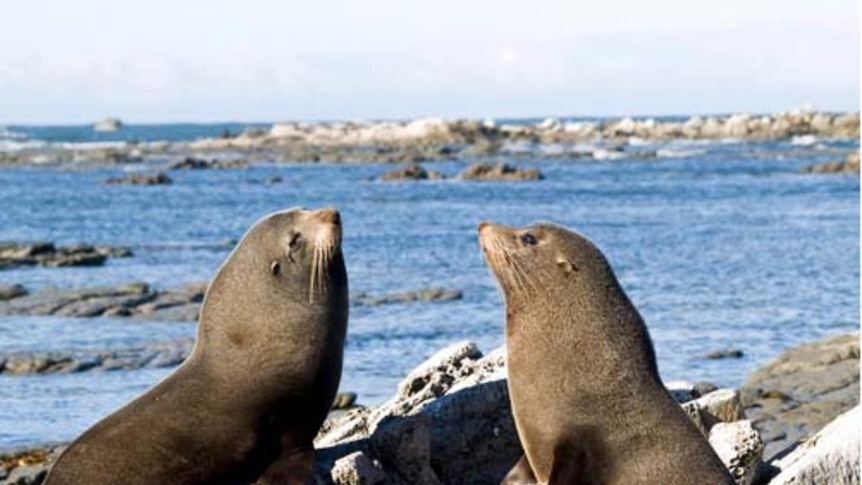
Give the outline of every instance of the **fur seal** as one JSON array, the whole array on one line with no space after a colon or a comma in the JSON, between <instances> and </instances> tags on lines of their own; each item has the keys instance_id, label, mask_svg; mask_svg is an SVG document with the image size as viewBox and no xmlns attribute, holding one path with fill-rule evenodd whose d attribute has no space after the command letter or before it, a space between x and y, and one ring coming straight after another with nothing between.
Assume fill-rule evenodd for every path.
<instances>
[{"instance_id":1,"label":"fur seal","mask_svg":"<svg viewBox=\"0 0 862 485\"><path fill-rule=\"evenodd\" d=\"M583 237L562 227L544 223L518 229L483 222L479 226L479 240L487 261L502 290L506 304L506 341L510 397L516 428L526 455L503 481L514 484L520 476L551 484L734 484L732 478L707 441L666 390L659 377L653 346L642 318L620 286L606 258L595 245Z\"/></svg>"},{"instance_id":2,"label":"fur seal","mask_svg":"<svg viewBox=\"0 0 862 485\"><path fill-rule=\"evenodd\" d=\"M202 306L196 344L188 360L152 389L86 431L61 455L46 479L47 485L168 484L305 483L313 464L313 439L328 412L340 380L348 311L347 277L341 249L341 220L335 208L315 210L292 209L274 213L256 222L237 245L210 283Z\"/></svg>"}]
</instances>

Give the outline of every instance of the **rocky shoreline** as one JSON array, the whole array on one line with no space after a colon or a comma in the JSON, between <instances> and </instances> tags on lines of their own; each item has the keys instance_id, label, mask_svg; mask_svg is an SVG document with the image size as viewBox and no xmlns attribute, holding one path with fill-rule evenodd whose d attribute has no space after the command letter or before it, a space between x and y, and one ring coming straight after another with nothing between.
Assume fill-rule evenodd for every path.
<instances>
[{"instance_id":1,"label":"rocky shoreline","mask_svg":"<svg viewBox=\"0 0 862 485\"><path fill-rule=\"evenodd\" d=\"M0 242L0 270L16 268L24 266L60 267L75 266L98 266L104 264L109 257L119 258L132 256L132 251L127 248L106 246L96 246L88 244L81 244L65 247L57 247L54 243L48 242L20 243L10 242Z\"/></svg>"},{"instance_id":2,"label":"rocky shoreline","mask_svg":"<svg viewBox=\"0 0 862 485\"><path fill-rule=\"evenodd\" d=\"M859 137L859 113L833 113L799 110L789 112L763 115L739 114L720 116L694 116L684 120L674 121L651 118L629 118L571 122L551 117L538 123L500 123L490 120L448 120L429 118L398 122L342 122L318 123L296 122L275 123L269 130L251 129L237 135L183 142L121 142L75 147L59 143L0 152L0 165L58 165L82 167L112 166L152 162L166 170L216 168L242 168L257 162L410 163L450 160L473 160L502 155L514 158L521 156L536 157L536 146L553 146L555 150L540 150L542 158L611 159L623 157L656 158L656 151L638 149L633 141L708 140L787 140L804 138L855 139Z\"/></svg>"},{"instance_id":3,"label":"rocky shoreline","mask_svg":"<svg viewBox=\"0 0 862 485\"><path fill-rule=\"evenodd\" d=\"M197 321L208 283L204 281L189 283L179 288L168 290L158 290L143 282L134 282L117 286L64 290L48 288L32 293L26 288L18 284L0 286L0 315L79 317L109 317L122 318L129 317L148 321L171 322L192 322ZM464 296L461 290L433 287L388 294L374 295L359 291L351 294L350 303L354 306L373 306L419 302L443 302L459 300Z\"/></svg>"},{"instance_id":4,"label":"rocky shoreline","mask_svg":"<svg viewBox=\"0 0 862 485\"><path fill-rule=\"evenodd\" d=\"M401 382L394 397L380 405L331 414L316 439L318 455L314 478L318 484L398 484L403 483L454 484L497 483L521 453L508 403L504 352L500 348L484 356L473 343L464 342L445 348L414 369ZM792 348L751 375L740 391L679 382L667 384L670 392L705 435L739 484L774 484L859 483L859 429L862 417L858 403L859 381L859 333L854 333ZM53 445L29 450L13 450L0 454L0 484L38 485L63 445ZM790 439L790 432L777 454L774 421L795 427L799 422L793 411L808 407L809 418ZM776 408L765 401L779 398L784 404ZM344 395L339 401L352 403L351 395Z\"/></svg>"}]
</instances>

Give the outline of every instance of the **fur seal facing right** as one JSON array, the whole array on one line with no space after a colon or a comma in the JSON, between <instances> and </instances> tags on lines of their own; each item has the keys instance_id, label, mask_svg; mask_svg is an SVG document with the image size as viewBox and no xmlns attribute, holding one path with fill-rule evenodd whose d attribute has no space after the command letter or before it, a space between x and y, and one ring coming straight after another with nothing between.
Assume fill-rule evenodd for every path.
<instances>
[{"instance_id":1,"label":"fur seal facing right","mask_svg":"<svg viewBox=\"0 0 862 485\"><path fill-rule=\"evenodd\" d=\"M707 441L666 390L659 376L654 350L644 322L620 286L606 258L592 242L570 230L550 224L538 224L518 229L482 222L478 228L481 247L506 299L506 340L509 392L516 428L526 455L503 482L508 484L533 474L539 482L555 485L586 484L711 484L734 484L733 479Z\"/></svg>"},{"instance_id":2,"label":"fur seal facing right","mask_svg":"<svg viewBox=\"0 0 862 485\"><path fill-rule=\"evenodd\" d=\"M197 340L191 356L173 373L149 391L87 430L61 455L46 479L47 485L185 484L305 483L313 465L313 439L328 413L340 380L348 311L347 276L341 250L341 223L338 211L330 208L318 210L293 209L270 214L254 224L225 261L210 284L201 309Z\"/></svg>"}]
</instances>

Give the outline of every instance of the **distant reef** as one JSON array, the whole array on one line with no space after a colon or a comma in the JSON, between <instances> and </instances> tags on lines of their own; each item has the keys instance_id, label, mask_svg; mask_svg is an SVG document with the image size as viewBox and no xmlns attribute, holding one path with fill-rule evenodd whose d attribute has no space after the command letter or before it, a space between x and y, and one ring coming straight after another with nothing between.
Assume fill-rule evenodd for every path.
<instances>
[{"instance_id":1,"label":"distant reef","mask_svg":"<svg viewBox=\"0 0 862 485\"><path fill-rule=\"evenodd\" d=\"M150 161L162 164L164 168L244 168L250 163L259 162L410 163L449 160L473 160L498 155L536 157L536 147L554 148L540 151L543 158L585 158L590 159L655 158L657 154L652 150L626 149L639 145L633 141L706 140L785 140L858 139L860 131L860 113L836 113L798 110L789 112L762 115L742 114L715 116L695 116L685 119L650 118L622 118L591 121L569 121L552 117L536 123L426 118L407 121L351 122L276 122L269 130L254 128L238 134L188 141L123 142L90 145L48 144L0 152L0 165L39 165L112 166Z\"/></svg>"}]
</instances>

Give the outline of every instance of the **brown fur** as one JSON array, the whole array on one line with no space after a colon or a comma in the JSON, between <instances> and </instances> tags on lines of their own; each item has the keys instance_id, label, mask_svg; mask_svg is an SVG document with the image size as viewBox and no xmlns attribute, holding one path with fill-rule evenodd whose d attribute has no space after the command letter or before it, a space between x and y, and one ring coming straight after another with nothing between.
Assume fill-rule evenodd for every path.
<instances>
[{"instance_id":1,"label":"brown fur","mask_svg":"<svg viewBox=\"0 0 862 485\"><path fill-rule=\"evenodd\" d=\"M506 336L510 396L516 425L528 462L539 482L557 484L730 484L735 483L702 434L669 395L660 380L653 347L644 322L620 286L602 252L588 240L564 228L542 223L518 230L483 222L479 227L480 241L488 262L505 295L507 315Z\"/></svg>"},{"instance_id":2,"label":"brown fur","mask_svg":"<svg viewBox=\"0 0 862 485\"><path fill-rule=\"evenodd\" d=\"M313 439L327 413L339 385L348 312L347 277L340 248L341 232L340 219L333 209L310 211L298 209L271 214L256 223L243 238L212 280L202 307L197 342L190 358L176 371L139 398L102 420L75 440L60 457L47 478L47 485L167 484L242 483L304 483L313 463Z\"/></svg>"}]
</instances>

